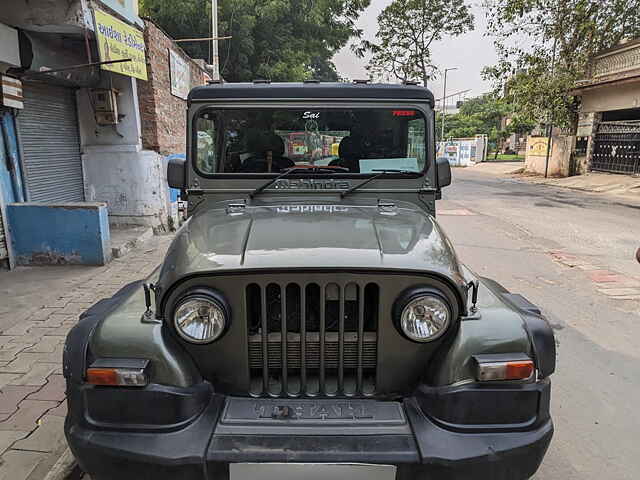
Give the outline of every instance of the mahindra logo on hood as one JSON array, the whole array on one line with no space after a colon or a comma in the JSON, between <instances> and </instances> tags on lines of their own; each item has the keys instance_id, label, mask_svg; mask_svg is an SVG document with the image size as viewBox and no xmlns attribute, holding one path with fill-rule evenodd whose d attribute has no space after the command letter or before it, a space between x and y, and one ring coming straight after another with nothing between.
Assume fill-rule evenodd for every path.
<instances>
[{"instance_id":1,"label":"mahindra logo on hood","mask_svg":"<svg viewBox=\"0 0 640 480\"><path fill-rule=\"evenodd\" d=\"M349 211L349 207L342 206L338 205L285 205L281 206L278 206L276 210L279 213L314 213L318 212L331 213L344 213Z\"/></svg>"},{"instance_id":2,"label":"mahindra logo on hood","mask_svg":"<svg viewBox=\"0 0 640 480\"><path fill-rule=\"evenodd\" d=\"M308 190L345 190L351 188L351 182L345 180L323 179L281 179L276 182L274 186L277 189Z\"/></svg>"}]
</instances>

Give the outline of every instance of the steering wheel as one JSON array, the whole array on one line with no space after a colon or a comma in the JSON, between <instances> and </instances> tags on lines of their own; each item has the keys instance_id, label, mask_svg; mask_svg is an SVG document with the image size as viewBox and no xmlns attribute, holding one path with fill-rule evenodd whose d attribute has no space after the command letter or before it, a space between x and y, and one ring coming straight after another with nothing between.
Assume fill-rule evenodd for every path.
<instances>
[{"instance_id":1,"label":"steering wheel","mask_svg":"<svg viewBox=\"0 0 640 480\"><path fill-rule=\"evenodd\" d=\"M266 158L254 156L245 159L241 166L240 171L248 173L263 173L267 172L268 166ZM273 159L272 166L272 171L275 172L284 170L290 168L294 165L293 161L285 157L278 157Z\"/></svg>"}]
</instances>

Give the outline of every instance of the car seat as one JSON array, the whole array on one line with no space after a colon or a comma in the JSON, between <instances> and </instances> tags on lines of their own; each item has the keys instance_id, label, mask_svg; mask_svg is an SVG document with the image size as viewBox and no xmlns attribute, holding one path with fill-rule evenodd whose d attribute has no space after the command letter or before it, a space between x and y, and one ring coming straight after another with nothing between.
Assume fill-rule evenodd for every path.
<instances>
[{"instance_id":1,"label":"car seat","mask_svg":"<svg viewBox=\"0 0 640 480\"><path fill-rule=\"evenodd\" d=\"M254 147L256 152L244 160L241 168L241 172L260 173L268 172L268 165L267 156L270 150L272 157L272 172L278 172L284 169L295 166L295 163L290 159L283 156L285 149L285 145L283 139L278 135L274 133L269 133L260 136Z\"/></svg>"}]
</instances>

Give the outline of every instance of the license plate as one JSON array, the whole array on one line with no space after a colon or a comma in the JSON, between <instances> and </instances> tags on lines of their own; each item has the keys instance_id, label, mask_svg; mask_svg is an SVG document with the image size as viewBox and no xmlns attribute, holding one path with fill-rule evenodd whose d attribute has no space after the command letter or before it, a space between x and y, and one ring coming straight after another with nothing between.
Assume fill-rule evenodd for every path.
<instances>
[{"instance_id":1,"label":"license plate","mask_svg":"<svg viewBox=\"0 0 640 480\"><path fill-rule=\"evenodd\" d=\"M390 465L356 464L326 464L304 463L236 463L230 465L230 480L322 480L337 479L360 480L394 480L396 476L396 466Z\"/></svg>"},{"instance_id":2,"label":"license plate","mask_svg":"<svg viewBox=\"0 0 640 480\"><path fill-rule=\"evenodd\" d=\"M281 425L284 421L294 425L327 425L332 424L367 425L371 426L380 425L405 425L406 421L401 405L397 402L380 402L372 400L344 400L266 399L229 398L222 416L221 424Z\"/></svg>"}]
</instances>

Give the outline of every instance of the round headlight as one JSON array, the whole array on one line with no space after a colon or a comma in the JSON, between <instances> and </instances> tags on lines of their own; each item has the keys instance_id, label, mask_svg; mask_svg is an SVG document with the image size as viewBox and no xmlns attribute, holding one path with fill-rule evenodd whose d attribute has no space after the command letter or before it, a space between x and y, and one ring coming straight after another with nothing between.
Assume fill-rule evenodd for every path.
<instances>
[{"instance_id":1,"label":"round headlight","mask_svg":"<svg viewBox=\"0 0 640 480\"><path fill-rule=\"evenodd\" d=\"M214 341L224 332L227 321L226 309L216 300L204 295L194 295L186 298L177 305L174 315L174 324L179 335L185 340L192 343L208 343Z\"/></svg>"},{"instance_id":2,"label":"round headlight","mask_svg":"<svg viewBox=\"0 0 640 480\"><path fill-rule=\"evenodd\" d=\"M412 297L401 312L400 325L405 335L412 340L419 342L426 342L434 340L438 338L445 333L450 322L451 316L451 311L446 301L438 296L429 294Z\"/></svg>"}]
</instances>

